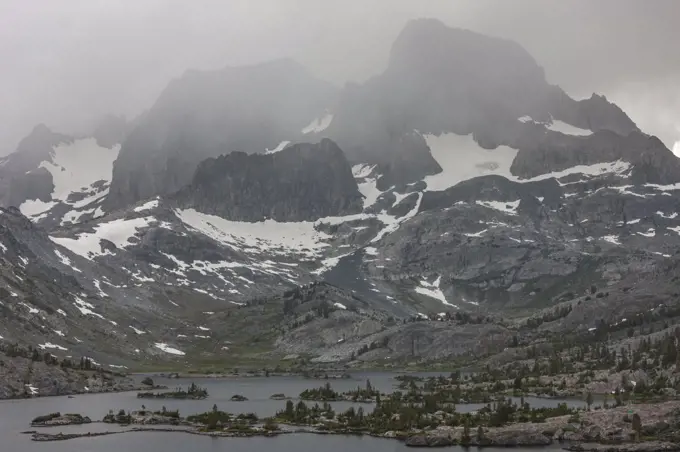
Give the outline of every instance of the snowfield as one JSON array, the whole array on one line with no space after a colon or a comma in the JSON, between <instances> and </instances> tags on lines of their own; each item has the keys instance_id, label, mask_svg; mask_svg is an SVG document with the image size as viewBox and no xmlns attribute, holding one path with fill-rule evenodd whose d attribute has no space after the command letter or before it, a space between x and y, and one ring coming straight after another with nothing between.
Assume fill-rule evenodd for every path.
<instances>
[{"instance_id":1,"label":"snowfield","mask_svg":"<svg viewBox=\"0 0 680 452\"><path fill-rule=\"evenodd\" d=\"M139 229L148 227L152 223L156 222L155 217L144 217L127 220L123 219L115 220L97 225L94 233L80 233L77 239L50 236L51 240L59 245L63 246L74 253L91 260L95 256L103 255L108 253L102 251L100 240L104 239L110 241L115 244L117 248L124 248L130 245L129 239L135 236Z\"/></svg>"},{"instance_id":2,"label":"snowfield","mask_svg":"<svg viewBox=\"0 0 680 452\"><path fill-rule=\"evenodd\" d=\"M156 208L159 206L159 202L158 198L153 200L152 200L145 203L133 209L134 211L138 213Z\"/></svg>"},{"instance_id":3,"label":"snowfield","mask_svg":"<svg viewBox=\"0 0 680 452\"><path fill-rule=\"evenodd\" d=\"M41 163L40 167L47 169L52 175L54 187L52 199L65 201L71 193L82 192L96 182L102 180L110 182L112 177L113 164L118 156L121 146L117 145L110 149L98 145L95 138L76 139L70 143L61 144L54 147L51 162L45 161Z\"/></svg>"},{"instance_id":4,"label":"snowfield","mask_svg":"<svg viewBox=\"0 0 680 452\"><path fill-rule=\"evenodd\" d=\"M442 191L454 186L463 181L486 175L499 175L515 182L530 182L554 178L562 185L569 185L578 182L560 183L559 179L572 174L583 174L586 178L600 176L608 174L615 174L623 177L627 177L632 167L630 163L620 160L590 165L577 165L562 171L548 173L526 179L521 179L511 173L510 168L516 156L518 151L507 146L500 146L493 150L488 150L481 147L474 141L472 134L466 135L459 135L451 133L438 135L424 135L427 144L430 148L432 155L442 168L442 173L428 176L424 179L428 191Z\"/></svg>"},{"instance_id":5,"label":"snowfield","mask_svg":"<svg viewBox=\"0 0 680 452\"><path fill-rule=\"evenodd\" d=\"M520 122L525 123L531 122L543 125L548 130L558 132L566 135L581 136L585 136L592 135L594 132L588 129L583 129L569 124L560 120L556 120L551 116L551 120L546 123L535 121L529 116L523 116L516 119Z\"/></svg>"},{"instance_id":6,"label":"snowfield","mask_svg":"<svg viewBox=\"0 0 680 452\"><path fill-rule=\"evenodd\" d=\"M373 205L383 192L377 188L377 181L378 177L376 176L370 178L368 177L376 166L374 165L359 164L352 167L353 176L357 181L358 188L360 192L364 197L363 204L363 208L365 209Z\"/></svg>"},{"instance_id":7,"label":"snowfield","mask_svg":"<svg viewBox=\"0 0 680 452\"><path fill-rule=\"evenodd\" d=\"M41 162L39 168L43 168L51 174L54 187L51 196L51 201L27 200L19 206L20 212L35 221L42 219L52 208L60 203L70 205L75 209L80 209L96 202L101 202L108 192L108 185L112 178L113 164L117 158L121 147L119 144L109 148L103 147L98 145L95 138L84 138L54 146L50 156L50 160ZM70 211L64 215L61 224L78 221L83 214L94 212L94 207L84 212ZM77 201L68 201L72 194L88 194L84 198ZM96 182L102 185L93 186Z\"/></svg>"},{"instance_id":8,"label":"snowfield","mask_svg":"<svg viewBox=\"0 0 680 452\"><path fill-rule=\"evenodd\" d=\"M519 150L504 146L500 146L492 151L481 148L473 138L472 134L466 135L459 135L452 133L446 133L438 136L434 135L427 135L423 136L432 153L433 158L438 162L442 169L441 173L424 178L428 191L441 191L456 185L462 181L485 175L500 175L512 180L516 178L510 173L510 168Z\"/></svg>"},{"instance_id":9,"label":"snowfield","mask_svg":"<svg viewBox=\"0 0 680 452\"><path fill-rule=\"evenodd\" d=\"M458 308L457 306L448 302L445 297L442 291L439 287L441 282L441 275L432 283L425 281L426 280L421 281L421 286L414 289L418 293L440 301L445 305L453 307Z\"/></svg>"},{"instance_id":10,"label":"snowfield","mask_svg":"<svg viewBox=\"0 0 680 452\"><path fill-rule=\"evenodd\" d=\"M314 119L310 124L300 131L304 134L315 133L319 133L323 131L329 127L333 119L333 114L327 113L325 115L319 118Z\"/></svg>"},{"instance_id":11,"label":"snowfield","mask_svg":"<svg viewBox=\"0 0 680 452\"><path fill-rule=\"evenodd\" d=\"M170 347L168 344L164 343L155 343L154 346L164 352L170 354L180 356L184 356L185 354L184 352L175 348Z\"/></svg>"},{"instance_id":12,"label":"snowfield","mask_svg":"<svg viewBox=\"0 0 680 452\"><path fill-rule=\"evenodd\" d=\"M289 141L281 141L275 148L271 149L267 149L265 153L267 154L271 154L276 153L286 148L291 142Z\"/></svg>"},{"instance_id":13,"label":"snowfield","mask_svg":"<svg viewBox=\"0 0 680 452\"><path fill-rule=\"evenodd\" d=\"M293 254L314 258L320 255L322 249L329 246L322 241L332 238L328 235L314 229L315 222L280 222L269 220L253 223L227 220L218 216L201 213L193 209L177 210L174 212L185 225L233 249L256 253L268 253L276 255L289 256Z\"/></svg>"},{"instance_id":14,"label":"snowfield","mask_svg":"<svg viewBox=\"0 0 680 452\"><path fill-rule=\"evenodd\" d=\"M546 126L548 130L562 133L566 135L583 136L592 135L592 131L588 129L583 129L573 126L562 121L552 119L552 123Z\"/></svg>"}]
</instances>

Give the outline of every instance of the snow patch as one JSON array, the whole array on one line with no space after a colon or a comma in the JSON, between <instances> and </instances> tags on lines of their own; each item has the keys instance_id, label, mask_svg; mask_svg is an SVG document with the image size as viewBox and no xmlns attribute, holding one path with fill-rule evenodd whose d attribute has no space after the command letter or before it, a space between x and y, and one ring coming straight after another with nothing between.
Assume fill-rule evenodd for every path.
<instances>
[{"instance_id":1,"label":"snow patch","mask_svg":"<svg viewBox=\"0 0 680 452\"><path fill-rule=\"evenodd\" d=\"M545 126L547 129L553 131L561 133L566 135L581 136L586 136L594 134L591 130L579 128L562 121L553 119L551 123Z\"/></svg>"},{"instance_id":2,"label":"snow patch","mask_svg":"<svg viewBox=\"0 0 680 452\"><path fill-rule=\"evenodd\" d=\"M441 282L441 275L432 283L425 281L426 280L421 281L421 286L415 288L415 291L420 294L436 299L440 301L445 305L457 308L457 306L448 302L445 297L443 293L439 287Z\"/></svg>"},{"instance_id":3,"label":"snow patch","mask_svg":"<svg viewBox=\"0 0 680 452\"><path fill-rule=\"evenodd\" d=\"M95 138L76 139L70 143L65 143L55 146L51 154L52 162L43 161L40 166L48 170L52 176L54 187L52 194L52 199L66 201L71 193L80 192L88 188L94 183L102 180L110 182L112 177L113 164L118 156L121 146L117 145L109 149L98 145Z\"/></svg>"},{"instance_id":4,"label":"snow patch","mask_svg":"<svg viewBox=\"0 0 680 452\"><path fill-rule=\"evenodd\" d=\"M19 206L20 212L25 216L32 219L39 217L46 212L47 212L57 204L56 202L44 202L40 200L28 200L24 202Z\"/></svg>"},{"instance_id":5,"label":"snow patch","mask_svg":"<svg viewBox=\"0 0 680 452\"><path fill-rule=\"evenodd\" d=\"M645 237L653 237L656 235L656 231L654 228L650 228L646 231L648 232L640 232L636 233L638 234Z\"/></svg>"},{"instance_id":6,"label":"snow patch","mask_svg":"<svg viewBox=\"0 0 680 452\"><path fill-rule=\"evenodd\" d=\"M59 345L50 343L51 342L47 342L47 343L38 345L40 346L38 347L43 350L48 349L57 349L63 351L67 351L68 349Z\"/></svg>"},{"instance_id":7,"label":"snow patch","mask_svg":"<svg viewBox=\"0 0 680 452\"><path fill-rule=\"evenodd\" d=\"M71 251L88 259L92 260L93 257L108 254L102 251L100 244L100 240L104 239L112 242L117 248L124 248L130 245L129 239L135 236L138 230L147 227L156 220L152 217L128 219L119 219L97 225L94 233L80 233L77 239L50 236L51 240L59 245L63 246Z\"/></svg>"},{"instance_id":8,"label":"snow patch","mask_svg":"<svg viewBox=\"0 0 680 452\"><path fill-rule=\"evenodd\" d=\"M280 222L269 220L254 223L248 222L230 221L217 216L200 213L193 209L185 210L176 210L175 214L184 224L229 247L237 250L288 256L292 254L298 254L313 258L319 255L321 250L329 245L321 242L330 238L327 234L315 230L315 222Z\"/></svg>"},{"instance_id":9,"label":"snow patch","mask_svg":"<svg viewBox=\"0 0 680 452\"><path fill-rule=\"evenodd\" d=\"M302 134L317 133L321 132L329 127L333 119L333 114L327 113L325 115L319 118L314 119L310 124L301 130Z\"/></svg>"},{"instance_id":10,"label":"snow patch","mask_svg":"<svg viewBox=\"0 0 680 452\"><path fill-rule=\"evenodd\" d=\"M155 343L154 346L164 352L170 354L180 356L184 356L185 354L184 352L175 348L169 346L168 344L164 343Z\"/></svg>"},{"instance_id":11,"label":"snow patch","mask_svg":"<svg viewBox=\"0 0 680 452\"><path fill-rule=\"evenodd\" d=\"M669 219L675 219L678 215L677 211L671 214L665 214L664 212L658 211L657 210L656 214L664 218Z\"/></svg>"},{"instance_id":12,"label":"snow patch","mask_svg":"<svg viewBox=\"0 0 680 452\"><path fill-rule=\"evenodd\" d=\"M492 209L497 210L510 215L517 215L516 211L520 203L520 200L510 202L490 201L481 201L477 200L476 204Z\"/></svg>"},{"instance_id":13,"label":"snow patch","mask_svg":"<svg viewBox=\"0 0 680 452\"><path fill-rule=\"evenodd\" d=\"M340 303L336 302L335 304L334 302L334 306L340 309L345 310L347 309L346 306Z\"/></svg>"},{"instance_id":14,"label":"snow patch","mask_svg":"<svg viewBox=\"0 0 680 452\"><path fill-rule=\"evenodd\" d=\"M612 235L609 235L601 237L602 239L603 240L616 245L621 245L621 243L619 240L618 236Z\"/></svg>"},{"instance_id":15,"label":"snow patch","mask_svg":"<svg viewBox=\"0 0 680 452\"><path fill-rule=\"evenodd\" d=\"M504 176L511 180L517 179L510 172L511 165L516 156L518 151L507 146L500 146L492 151L480 147L474 139L472 134L464 135L459 135L452 133L438 135L427 135L423 136L431 151L432 156L439 164L443 171L439 174L427 176L424 180L429 191L441 191L456 185L462 181L481 176L494 174Z\"/></svg>"},{"instance_id":16,"label":"snow patch","mask_svg":"<svg viewBox=\"0 0 680 452\"><path fill-rule=\"evenodd\" d=\"M286 148L291 142L289 141L281 141L275 148L271 149L267 149L265 153L267 154L271 154L276 153Z\"/></svg>"},{"instance_id":17,"label":"snow patch","mask_svg":"<svg viewBox=\"0 0 680 452\"><path fill-rule=\"evenodd\" d=\"M156 208L159 206L159 202L158 198L153 200L149 201L133 209L133 211L138 213Z\"/></svg>"}]
</instances>

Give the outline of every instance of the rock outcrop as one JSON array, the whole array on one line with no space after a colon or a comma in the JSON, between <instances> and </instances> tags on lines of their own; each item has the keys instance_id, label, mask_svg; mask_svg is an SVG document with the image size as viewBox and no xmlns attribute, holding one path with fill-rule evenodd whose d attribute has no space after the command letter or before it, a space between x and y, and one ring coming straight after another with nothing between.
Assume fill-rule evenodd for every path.
<instances>
[{"instance_id":1,"label":"rock outcrop","mask_svg":"<svg viewBox=\"0 0 680 452\"><path fill-rule=\"evenodd\" d=\"M311 221L328 216L339 216L361 212L362 196L353 177L351 169L340 148L332 140L325 139L317 144L304 143L292 145L276 153L249 155L238 151L215 159L207 159L199 165L191 183L173 197L182 208L192 208L205 213L214 214L230 220L257 221L268 219L279 221Z\"/></svg>"}]
</instances>

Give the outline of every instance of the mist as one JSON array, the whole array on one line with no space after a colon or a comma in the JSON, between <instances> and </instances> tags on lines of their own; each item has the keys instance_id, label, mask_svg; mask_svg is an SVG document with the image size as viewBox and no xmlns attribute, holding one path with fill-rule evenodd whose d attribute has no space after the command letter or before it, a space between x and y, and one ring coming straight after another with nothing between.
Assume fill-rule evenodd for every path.
<instances>
[{"instance_id":1,"label":"mist","mask_svg":"<svg viewBox=\"0 0 680 452\"><path fill-rule=\"evenodd\" d=\"M14 151L19 140L40 122L57 131L76 134L87 132L101 116L112 113L132 118L151 106L168 83L189 69L215 69L288 57L297 60L321 78L340 86L349 81L363 81L384 70L392 42L408 20L421 17L435 17L449 25L514 40L524 46L545 69L548 81L559 85L575 98L588 97L595 91L620 105L643 131L659 136L666 145L680 153L680 59L676 57L675 43L680 41L680 3L673 0L658 0L652 3L629 0L578 0L547 2L540 0L467 0L461 1L361 0L285 0L231 1L207 0L188 2L177 0L95 1L61 0L0 0L0 57L4 67L0 74L0 155Z\"/></svg>"}]
</instances>

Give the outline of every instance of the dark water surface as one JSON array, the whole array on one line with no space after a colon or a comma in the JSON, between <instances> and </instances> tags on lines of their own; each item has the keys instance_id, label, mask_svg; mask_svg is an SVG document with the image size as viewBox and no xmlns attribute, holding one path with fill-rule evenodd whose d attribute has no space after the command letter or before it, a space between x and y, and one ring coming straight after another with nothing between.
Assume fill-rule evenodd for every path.
<instances>
[{"instance_id":1,"label":"dark water surface","mask_svg":"<svg viewBox=\"0 0 680 452\"><path fill-rule=\"evenodd\" d=\"M77 413L90 417L93 421L100 420L111 410L137 410L144 404L148 409L159 410L164 406L169 410L178 409L182 416L208 411L215 403L223 412L253 412L261 416L270 416L284 407L286 401L273 401L268 397L279 392L295 399L303 390L324 385L326 380L313 380L296 377L245 377L241 378L217 379L204 378L172 380L154 378L155 382L173 388L177 386L187 387L192 382L207 388L209 396L206 400L194 401L136 399L136 392L81 395L73 398L51 397L22 400L0 401L0 452L7 452L91 452L138 452L210 451L259 452L270 448L279 452L293 452L316 451L331 452L368 450L375 452L407 450L405 446L397 441L367 437L352 437L325 435L284 435L273 438L214 438L178 433L138 432L57 442L32 442L29 435L21 435L21 431L31 430L30 421L37 416L54 412ZM328 380L335 391L342 392L364 385L369 378L372 385L384 392L394 391L394 374L384 373L355 374L351 380ZM41 429L50 433L90 432L117 430L117 426L94 423L86 426L72 426ZM335 411L342 411L351 406L363 406L365 411L372 411L372 405L337 401L333 404ZM533 406L554 406L563 400L524 398ZM457 410L463 412L479 409L481 404L457 405ZM232 402L228 400L237 393L250 399L244 402ZM567 401L570 405L583 406L583 401Z\"/></svg>"}]
</instances>

